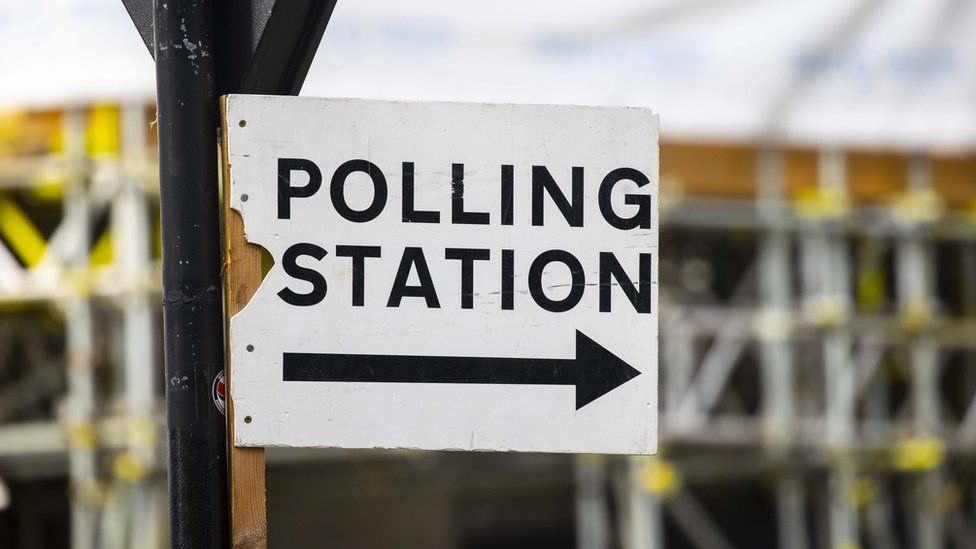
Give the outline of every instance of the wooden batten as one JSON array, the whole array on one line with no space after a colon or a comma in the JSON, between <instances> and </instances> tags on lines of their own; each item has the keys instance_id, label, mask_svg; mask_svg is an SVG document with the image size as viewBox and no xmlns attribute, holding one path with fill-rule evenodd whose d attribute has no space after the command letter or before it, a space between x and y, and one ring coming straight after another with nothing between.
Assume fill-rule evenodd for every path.
<instances>
[{"instance_id":1,"label":"wooden batten","mask_svg":"<svg viewBox=\"0 0 976 549\"><path fill-rule=\"evenodd\" d=\"M660 159L661 179L664 191L676 191L682 195L742 198L754 196L756 181L756 152L748 146L696 143L667 142L660 145ZM678 188L668 189L669 184Z\"/></svg>"},{"instance_id":2,"label":"wooden batten","mask_svg":"<svg viewBox=\"0 0 976 549\"><path fill-rule=\"evenodd\" d=\"M265 457L263 448L241 448L234 446L234 413L232 351L228 346L226 350L227 403L229 446L229 465L231 539L233 548L263 548L267 546L266 493L265 482ZM230 166L227 154L227 133L224 98L221 103L222 137L223 211L225 248L224 269L224 286L226 329L229 334L229 319L245 306L257 290L262 278L261 249L246 242L242 217L230 207L229 193L230 179Z\"/></svg>"},{"instance_id":3,"label":"wooden batten","mask_svg":"<svg viewBox=\"0 0 976 549\"><path fill-rule=\"evenodd\" d=\"M662 142L661 147L661 178L663 190L686 196L697 196L746 199L755 197L758 168L758 150L751 145L698 142ZM845 152L847 198L854 204L877 205L891 204L908 190L909 155L897 152L854 150ZM948 208L973 209L976 205L976 155L932 155L931 160L933 188ZM819 151L811 148L790 148L783 151L784 197L795 200L818 186Z\"/></svg>"},{"instance_id":4,"label":"wooden batten","mask_svg":"<svg viewBox=\"0 0 976 549\"><path fill-rule=\"evenodd\" d=\"M950 208L976 210L976 155L969 154L961 155L943 155L933 157L932 168L933 184L938 195L945 201L945 205Z\"/></svg>"}]
</instances>

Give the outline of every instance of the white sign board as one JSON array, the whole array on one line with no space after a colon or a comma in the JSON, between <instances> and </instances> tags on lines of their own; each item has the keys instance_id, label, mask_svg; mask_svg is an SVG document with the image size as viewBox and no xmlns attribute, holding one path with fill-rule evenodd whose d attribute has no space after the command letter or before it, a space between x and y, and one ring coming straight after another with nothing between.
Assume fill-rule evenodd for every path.
<instances>
[{"instance_id":1,"label":"white sign board","mask_svg":"<svg viewBox=\"0 0 976 549\"><path fill-rule=\"evenodd\" d=\"M276 262L250 303L231 320L230 338L236 445L365 448L398 448L647 454L656 451L658 203L658 118L645 109L400 102L230 95L226 103L231 206L242 214L248 242L264 247Z\"/></svg>"}]
</instances>

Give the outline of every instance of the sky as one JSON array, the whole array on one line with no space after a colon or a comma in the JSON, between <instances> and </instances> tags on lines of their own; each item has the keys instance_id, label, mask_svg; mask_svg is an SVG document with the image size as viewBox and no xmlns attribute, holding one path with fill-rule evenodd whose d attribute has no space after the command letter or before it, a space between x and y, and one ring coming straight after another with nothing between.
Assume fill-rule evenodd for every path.
<instances>
[{"instance_id":1,"label":"sky","mask_svg":"<svg viewBox=\"0 0 976 549\"><path fill-rule=\"evenodd\" d=\"M780 139L807 144L903 148L970 149L976 146L976 3L964 0L608 0L601 1L499 0L484 2L452 0L340 0L303 90L303 95L392 99L644 106L660 114L663 138L726 140ZM4 0L0 5L0 108L32 108L78 102L153 98L153 64L119 0Z\"/></svg>"}]
</instances>

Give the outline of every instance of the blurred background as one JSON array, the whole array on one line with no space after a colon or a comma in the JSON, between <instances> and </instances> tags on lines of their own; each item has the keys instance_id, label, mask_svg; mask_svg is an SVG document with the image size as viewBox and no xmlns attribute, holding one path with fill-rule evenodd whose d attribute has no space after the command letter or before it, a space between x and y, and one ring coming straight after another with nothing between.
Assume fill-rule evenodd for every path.
<instances>
[{"instance_id":1,"label":"blurred background","mask_svg":"<svg viewBox=\"0 0 976 549\"><path fill-rule=\"evenodd\" d=\"M652 458L358 451L268 451L269 534L272 547L523 548L976 548L976 3L966 0L562 0L448 1L340 0L302 93L306 95L406 99L648 106L661 116L660 454ZM119 0L2 0L0 15L0 548L146 548L166 546L165 456L162 387L158 205L153 62Z\"/></svg>"}]
</instances>

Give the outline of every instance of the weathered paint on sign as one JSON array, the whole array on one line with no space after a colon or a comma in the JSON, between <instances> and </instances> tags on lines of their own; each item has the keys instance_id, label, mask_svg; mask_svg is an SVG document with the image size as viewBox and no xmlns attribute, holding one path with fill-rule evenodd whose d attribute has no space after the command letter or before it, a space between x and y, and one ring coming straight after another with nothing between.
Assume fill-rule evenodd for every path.
<instances>
[{"instance_id":1,"label":"weathered paint on sign","mask_svg":"<svg viewBox=\"0 0 976 549\"><path fill-rule=\"evenodd\" d=\"M656 450L658 118L645 109L401 102L231 95L226 102L232 207L242 214L248 241L266 248L276 263L249 304L230 321L236 445L537 451L645 454Z\"/></svg>"}]
</instances>

